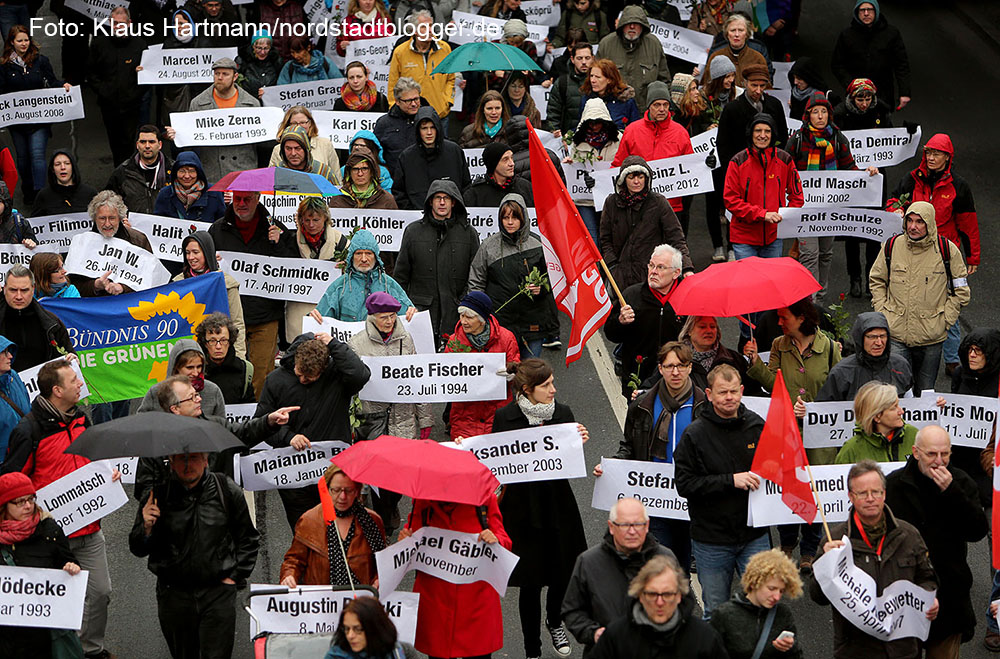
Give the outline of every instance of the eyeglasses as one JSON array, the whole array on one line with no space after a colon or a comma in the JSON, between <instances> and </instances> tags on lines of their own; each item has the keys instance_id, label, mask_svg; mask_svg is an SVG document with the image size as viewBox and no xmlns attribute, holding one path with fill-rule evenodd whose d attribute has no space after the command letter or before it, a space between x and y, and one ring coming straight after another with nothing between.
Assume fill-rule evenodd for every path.
<instances>
[{"instance_id":1,"label":"eyeglasses","mask_svg":"<svg viewBox=\"0 0 1000 659\"><path fill-rule=\"evenodd\" d=\"M664 601L670 600L679 595L679 591L669 591L665 592L647 591L643 590L641 593L644 597L651 601L657 601L661 599Z\"/></svg>"},{"instance_id":2,"label":"eyeglasses","mask_svg":"<svg viewBox=\"0 0 1000 659\"><path fill-rule=\"evenodd\" d=\"M370 167L364 166L357 166L351 168L352 173L353 172L360 173L367 173L371 171Z\"/></svg>"},{"instance_id":3,"label":"eyeglasses","mask_svg":"<svg viewBox=\"0 0 1000 659\"><path fill-rule=\"evenodd\" d=\"M330 489L331 495L336 498L342 494L346 494L349 496L357 492L357 487L335 487Z\"/></svg>"},{"instance_id":4,"label":"eyeglasses","mask_svg":"<svg viewBox=\"0 0 1000 659\"><path fill-rule=\"evenodd\" d=\"M227 345L230 343L230 339L226 338L224 339L206 339L205 341L206 345L213 345L218 346Z\"/></svg>"},{"instance_id":5,"label":"eyeglasses","mask_svg":"<svg viewBox=\"0 0 1000 659\"><path fill-rule=\"evenodd\" d=\"M649 270L654 270L658 272L669 272L675 269L670 266L662 265L658 265L651 262L646 265Z\"/></svg>"},{"instance_id":6,"label":"eyeglasses","mask_svg":"<svg viewBox=\"0 0 1000 659\"><path fill-rule=\"evenodd\" d=\"M969 353L970 355L975 354L980 355L980 356L984 354L983 350L977 346L974 345L969 348Z\"/></svg>"},{"instance_id":7,"label":"eyeglasses","mask_svg":"<svg viewBox=\"0 0 1000 659\"><path fill-rule=\"evenodd\" d=\"M627 530L640 530L648 525L648 521L641 522L623 523L613 522L612 520L611 524L617 528L623 528Z\"/></svg>"},{"instance_id":8,"label":"eyeglasses","mask_svg":"<svg viewBox=\"0 0 1000 659\"><path fill-rule=\"evenodd\" d=\"M16 506L22 506L26 504L34 504L37 498L36 495L28 495L20 498L11 500L10 503Z\"/></svg>"},{"instance_id":9,"label":"eyeglasses","mask_svg":"<svg viewBox=\"0 0 1000 659\"><path fill-rule=\"evenodd\" d=\"M668 372L679 372L691 366L691 363L683 363L679 364L660 364L659 367L661 369Z\"/></svg>"},{"instance_id":10,"label":"eyeglasses","mask_svg":"<svg viewBox=\"0 0 1000 659\"><path fill-rule=\"evenodd\" d=\"M885 341L889 338L887 334L869 334L864 337L873 341Z\"/></svg>"},{"instance_id":11,"label":"eyeglasses","mask_svg":"<svg viewBox=\"0 0 1000 659\"><path fill-rule=\"evenodd\" d=\"M876 500L884 498L885 494L885 490L883 488L878 490L872 490L861 492L852 492L853 495L858 498L864 500L870 498Z\"/></svg>"},{"instance_id":12,"label":"eyeglasses","mask_svg":"<svg viewBox=\"0 0 1000 659\"><path fill-rule=\"evenodd\" d=\"M307 119L304 120L292 121L289 122L290 125L295 126L305 127L310 125L311 121Z\"/></svg>"},{"instance_id":13,"label":"eyeglasses","mask_svg":"<svg viewBox=\"0 0 1000 659\"><path fill-rule=\"evenodd\" d=\"M202 397L200 393L196 393L188 398L179 401L175 404L179 405L183 403L191 401L200 400Z\"/></svg>"},{"instance_id":14,"label":"eyeglasses","mask_svg":"<svg viewBox=\"0 0 1000 659\"><path fill-rule=\"evenodd\" d=\"M398 103L413 104L419 104L420 100L420 96L408 99L398 98L397 101Z\"/></svg>"}]
</instances>

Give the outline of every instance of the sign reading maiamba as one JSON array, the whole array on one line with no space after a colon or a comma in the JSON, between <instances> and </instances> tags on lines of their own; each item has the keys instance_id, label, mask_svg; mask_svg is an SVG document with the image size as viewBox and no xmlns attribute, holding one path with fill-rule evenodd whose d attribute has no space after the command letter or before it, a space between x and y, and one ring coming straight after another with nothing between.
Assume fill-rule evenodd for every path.
<instances>
[{"instance_id":1,"label":"sign reading maiamba","mask_svg":"<svg viewBox=\"0 0 1000 659\"><path fill-rule=\"evenodd\" d=\"M310 447L300 451L290 447L256 451L247 456L239 456L239 476L242 487L247 490L254 491L276 489L291 489L314 485L330 465L330 459L350 445L342 441L314 441Z\"/></svg>"}]
</instances>

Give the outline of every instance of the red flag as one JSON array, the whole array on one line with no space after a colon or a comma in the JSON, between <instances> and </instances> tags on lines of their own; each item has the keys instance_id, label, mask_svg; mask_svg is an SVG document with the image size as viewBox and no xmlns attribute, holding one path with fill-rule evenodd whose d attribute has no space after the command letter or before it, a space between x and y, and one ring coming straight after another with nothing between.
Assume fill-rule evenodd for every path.
<instances>
[{"instance_id":1,"label":"red flag","mask_svg":"<svg viewBox=\"0 0 1000 659\"><path fill-rule=\"evenodd\" d=\"M560 309L572 318L572 327L566 360L567 366L581 356L583 343L604 323L612 307L596 265L601 258L600 252L590 236L564 184L532 126L528 122L533 195L548 273L555 300Z\"/></svg>"},{"instance_id":2,"label":"red flag","mask_svg":"<svg viewBox=\"0 0 1000 659\"><path fill-rule=\"evenodd\" d=\"M783 376L779 368L774 383L771 401L763 431L757 444L751 468L752 472L782 487L782 502L807 523L812 523L818 513L807 470L808 463L791 400L785 385Z\"/></svg>"},{"instance_id":3,"label":"red flag","mask_svg":"<svg viewBox=\"0 0 1000 659\"><path fill-rule=\"evenodd\" d=\"M994 429L994 459L993 488L992 503L993 501L992 517L993 529L1000 529L1000 509L1000 450L998 450L996 442L996 429ZM994 532L992 536L992 566L996 569L1000 569L1000 532ZM1000 390L997 395L1000 396Z\"/></svg>"}]
</instances>

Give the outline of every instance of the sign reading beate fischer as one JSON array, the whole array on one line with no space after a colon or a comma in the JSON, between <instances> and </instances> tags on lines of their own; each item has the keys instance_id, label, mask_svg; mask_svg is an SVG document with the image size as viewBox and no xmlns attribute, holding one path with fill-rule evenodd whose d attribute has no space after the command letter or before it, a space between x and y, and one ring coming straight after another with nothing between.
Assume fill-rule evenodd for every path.
<instances>
[{"instance_id":1,"label":"sign reading beate fischer","mask_svg":"<svg viewBox=\"0 0 1000 659\"><path fill-rule=\"evenodd\" d=\"M417 570L439 578L450 583L463 584L485 581L503 597L510 575L519 559L516 555L498 543L488 544L480 540L477 533L467 533L426 526L420 528L409 537L389 546L375 554L379 579L379 593L386 594L395 592L407 571Z\"/></svg>"},{"instance_id":2,"label":"sign reading beate fischer","mask_svg":"<svg viewBox=\"0 0 1000 659\"><path fill-rule=\"evenodd\" d=\"M242 107L170 113L171 125L176 132L174 142L178 147L197 146L228 146L254 143L273 139L275 130L285 115L279 107L264 107Z\"/></svg>"},{"instance_id":3,"label":"sign reading beate fischer","mask_svg":"<svg viewBox=\"0 0 1000 659\"><path fill-rule=\"evenodd\" d=\"M893 235L902 231L902 220L896 213L870 209L856 208L780 208L781 222L777 224L778 239L830 236L848 236L883 242Z\"/></svg>"},{"instance_id":4,"label":"sign reading beate fischer","mask_svg":"<svg viewBox=\"0 0 1000 659\"><path fill-rule=\"evenodd\" d=\"M582 439L576 423L559 424L531 427L523 429L480 435L463 439L461 445L447 443L453 448L469 450L486 465L502 484L587 477L587 471L584 459Z\"/></svg>"},{"instance_id":5,"label":"sign reading beate fischer","mask_svg":"<svg viewBox=\"0 0 1000 659\"><path fill-rule=\"evenodd\" d=\"M882 208L883 177L881 173L872 176L862 169L858 171L805 171L799 172L803 190L805 207L865 207Z\"/></svg>"},{"instance_id":6,"label":"sign reading beate fischer","mask_svg":"<svg viewBox=\"0 0 1000 659\"><path fill-rule=\"evenodd\" d=\"M112 481L112 467L104 461L96 461L83 466L37 491L37 502L44 509L48 511L64 531L68 535L106 516L126 504L128 500L121 483Z\"/></svg>"},{"instance_id":7,"label":"sign reading beate fischer","mask_svg":"<svg viewBox=\"0 0 1000 659\"><path fill-rule=\"evenodd\" d=\"M239 456L239 472L242 488L252 491L278 489L290 489L308 486L314 486L329 465L331 458L350 446L342 441L314 441L310 447L300 451L290 447L263 450L254 452L247 456Z\"/></svg>"},{"instance_id":8,"label":"sign reading beate fischer","mask_svg":"<svg viewBox=\"0 0 1000 659\"><path fill-rule=\"evenodd\" d=\"M405 310L401 310L396 320L410 333L417 354L432 354L436 352L429 310L421 311L414 314L412 321L407 321L405 317ZM344 343L348 342L353 336L365 330L366 321L353 322L349 321L343 321L323 316L323 323L318 323L309 315L303 317L302 331L316 333L325 332Z\"/></svg>"},{"instance_id":9,"label":"sign reading beate fischer","mask_svg":"<svg viewBox=\"0 0 1000 659\"><path fill-rule=\"evenodd\" d=\"M12 125L35 123L46 124L63 122L84 118L84 107L80 87L75 85L68 91L61 87L14 92L0 95L0 128Z\"/></svg>"},{"instance_id":10,"label":"sign reading beate fischer","mask_svg":"<svg viewBox=\"0 0 1000 659\"><path fill-rule=\"evenodd\" d=\"M651 190L669 198L688 196L714 191L714 184L710 169L705 163L705 156L700 154L689 154L680 156L651 161L648 164L653 173ZM601 211L608 196L615 192L615 184L620 168L594 171L595 185L593 189L593 199L596 211Z\"/></svg>"},{"instance_id":11,"label":"sign reading beate fischer","mask_svg":"<svg viewBox=\"0 0 1000 659\"><path fill-rule=\"evenodd\" d=\"M138 73L138 85L153 85L203 83L213 83L212 63L221 58L230 58L235 60L238 54L236 46L227 48L147 49L141 55L141 69Z\"/></svg>"},{"instance_id":12,"label":"sign reading beate fischer","mask_svg":"<svg viewBox=\"0 0 1000 659\"><path fill-rule=\"evenodd\" d=\"M619 499L631 497L642 502L650 516L670 519L689 520L687 500L677 494L674 478L674 464L664 463L602 458L603 475L596 479L592 501L592 507L601 510L609 510Z\"/></svg>"},{"instance_id":13,"label":"sign reading beate fischer","mask_svg":"<svg viewBox=\"0 0 1000 659\"><path fill-rule=\"evenodd\" d=\"M239 282L241 295L315 304L319 302L329 285L340 276L341 272L333 262L314 259L282 258L263 256L240 252L218 252L222 259L221 268Z\"/></svg>"},{"instance_id":14,"label":"sign reading beate fischer","mask_svg":"<svg viewBox=\"0 0 1000 659\"><path fill-rule=\"evenodd\" d=\"M423 354L381 357L361 356L371 371L370 379L358 395L360 399L374 402L427 403L461 401L501 401L507 398L507 389L505 355L501 353L449 353L431 355Z\"/></svg>"},{"instance_id":15,"label":"sign reading beate fischer","mask_svg":"<svg viewBox=\"0 0 1000 659\"><path fill-rule=\"evenodd\" d=\"M170 281L170 274L157 258L147 251L119 238L107 238L99 233L89 231L75 235L72 239L64 265L67 272L93 278L98 278L111 271L110 280L127 286L135 291L144 290L166 284Z\"/></svg>"},{"instance_id":16,"label":"sign reading beate fischer","mask_svg":"<svg viewBox=\"0 0 1000 659\"><path fill-rule=\"evenodd\" d=\"M0 562L0 625L13 626L78 630L81 626L89 571L82 571L74 577L61 569L51 569L10 566Z\"/></svg>"}]
</instances>

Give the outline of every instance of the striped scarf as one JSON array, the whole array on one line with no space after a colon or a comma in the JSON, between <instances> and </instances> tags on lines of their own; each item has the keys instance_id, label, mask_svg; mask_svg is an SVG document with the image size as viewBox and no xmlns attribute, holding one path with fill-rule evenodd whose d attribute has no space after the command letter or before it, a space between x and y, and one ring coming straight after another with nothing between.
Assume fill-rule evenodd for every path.
<instances>
[{"instance_id":1,"label":"striped scarf","mask_svg":"<svg viewBox=\"0 0 1000 659\"><path fill-rule=\"evenodd\" d=\"M835 150L835 141L833 137L833 127L829 125L822 129L817 129L807 123L805 129L804 136L807 148L807 165L806 170L813 171L836 170L838 166Z\"/></svg>"},{"instance_id":2,"label":"striped scarf","mask_svg":"<svg viewBox=\"0 0 1000 659\"><path fill-rule=\"evenodd\" d=\"M370 110L377 100L378 93L374 81L368 80L364 89L360 94L356 94L346 82L341 90L341 95L344 102L350 111L366 111Z\"/></svg>"}]
</instances>

